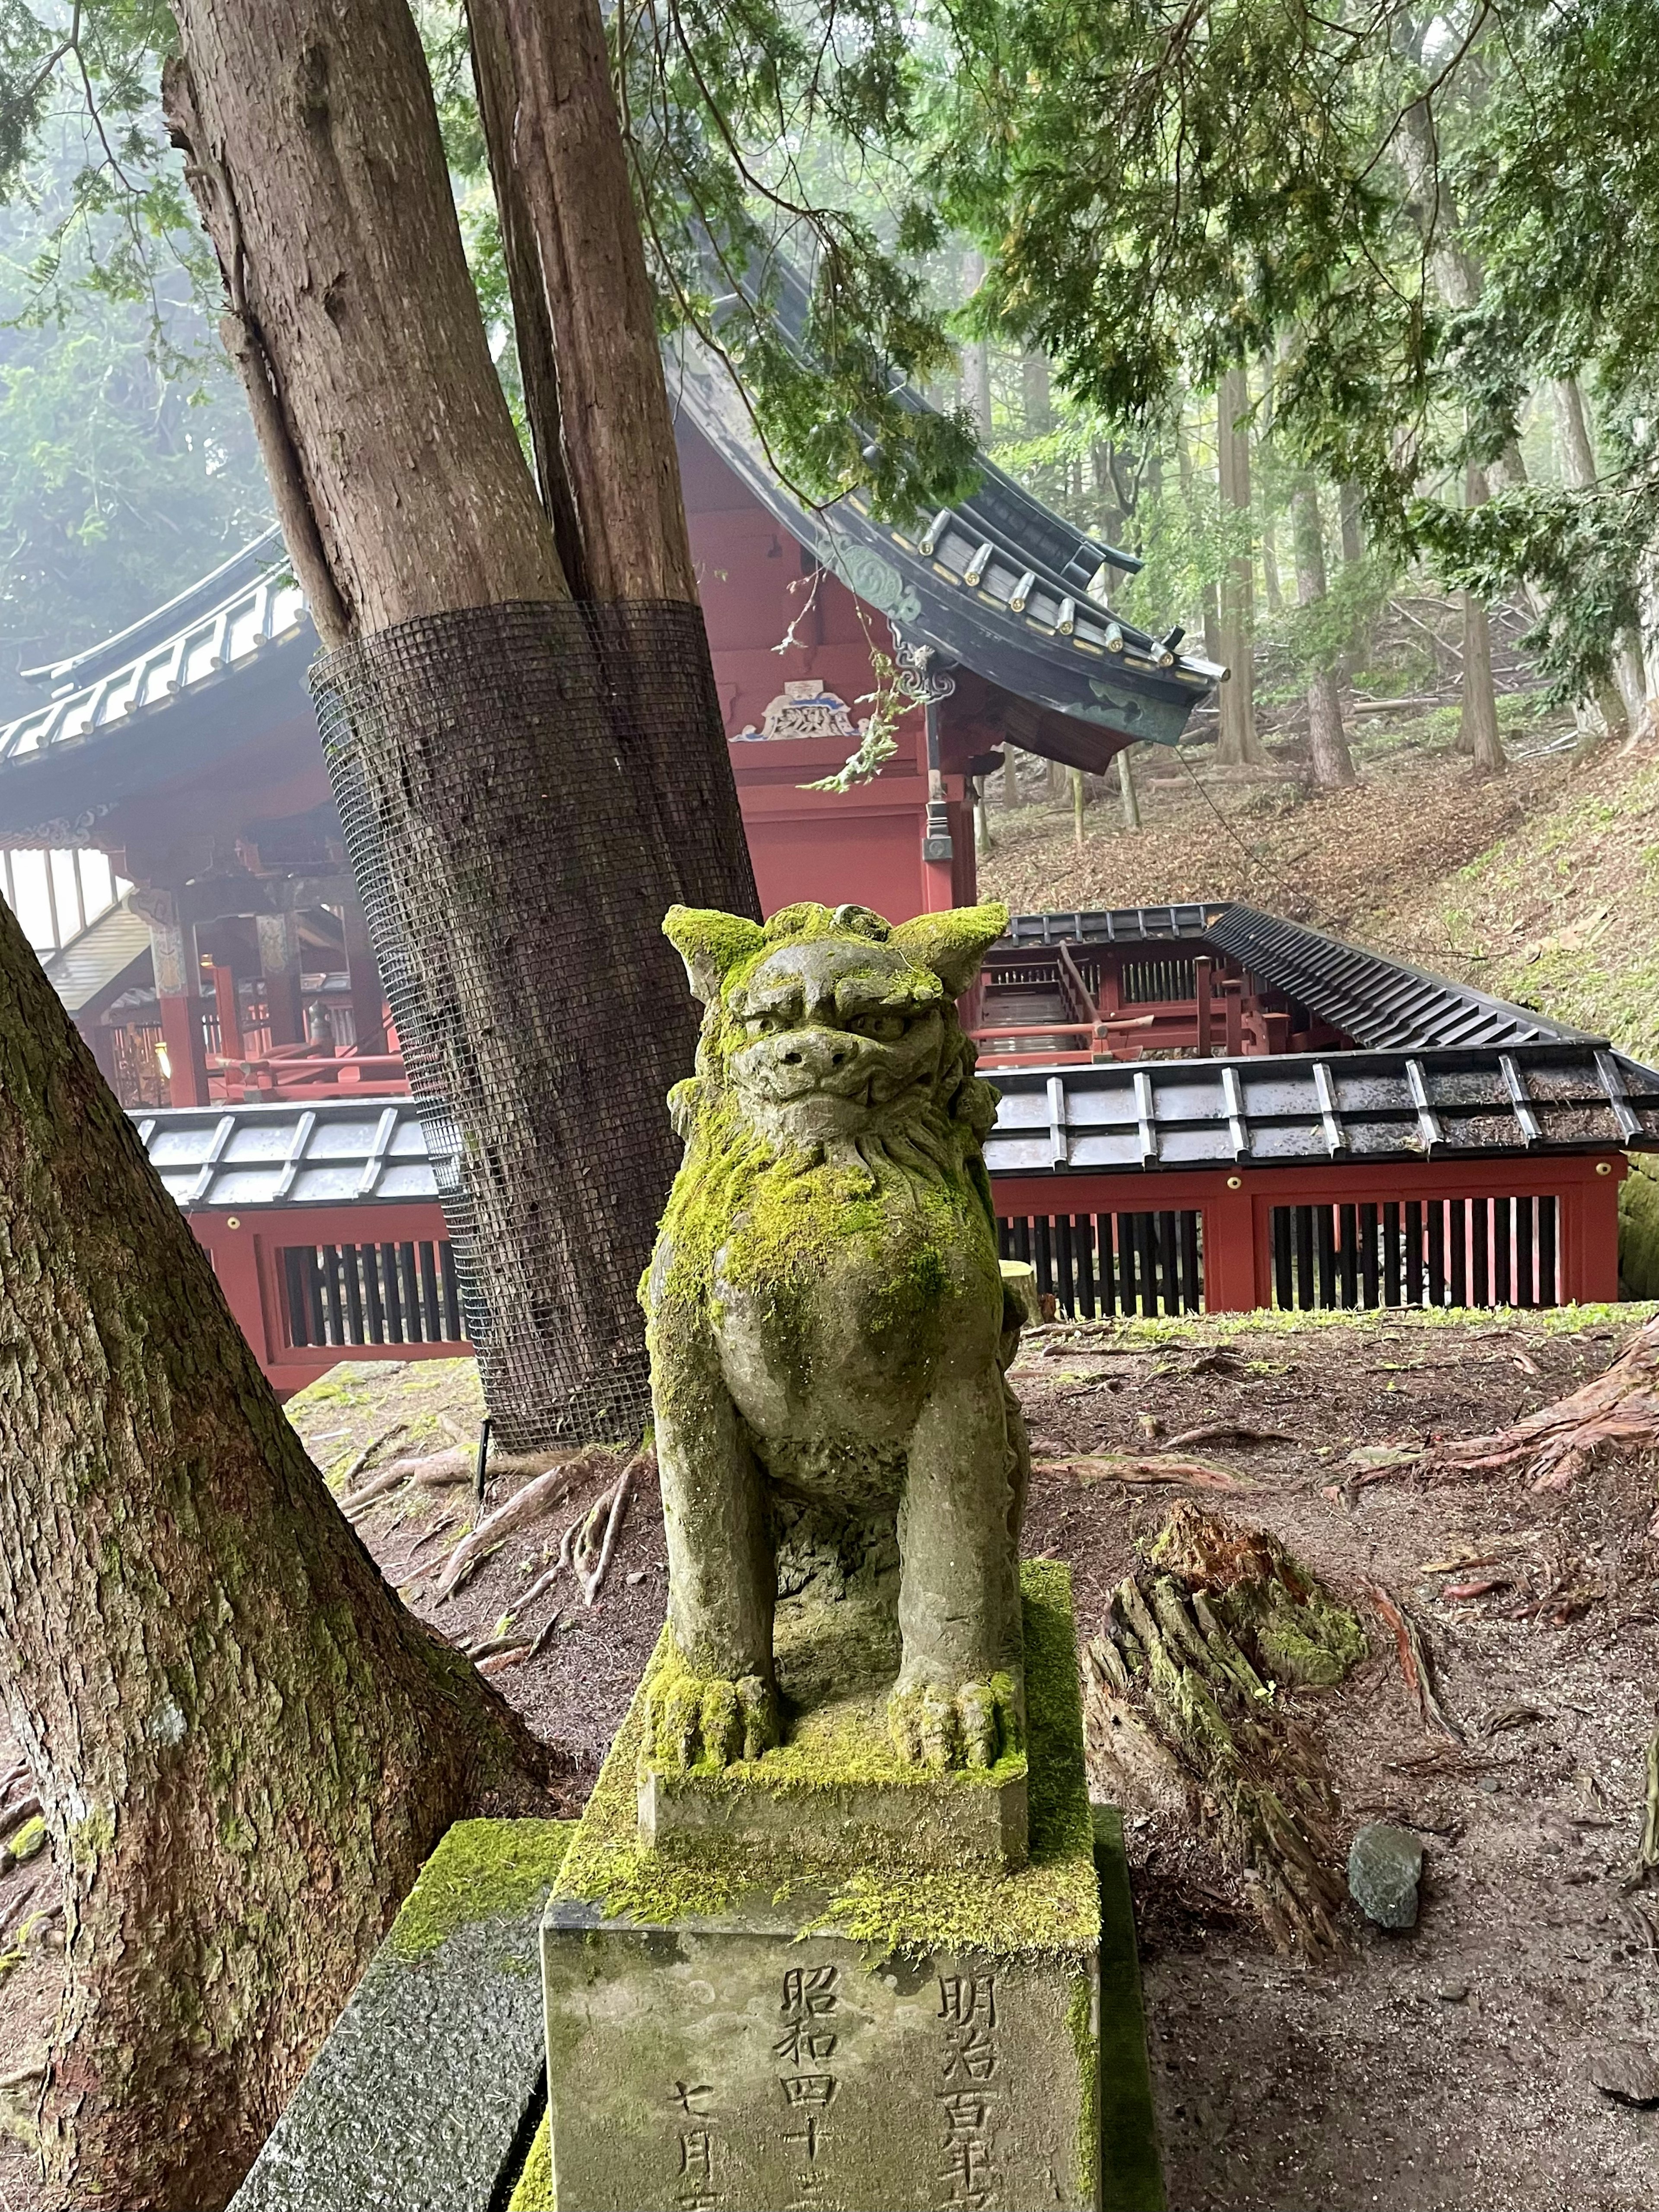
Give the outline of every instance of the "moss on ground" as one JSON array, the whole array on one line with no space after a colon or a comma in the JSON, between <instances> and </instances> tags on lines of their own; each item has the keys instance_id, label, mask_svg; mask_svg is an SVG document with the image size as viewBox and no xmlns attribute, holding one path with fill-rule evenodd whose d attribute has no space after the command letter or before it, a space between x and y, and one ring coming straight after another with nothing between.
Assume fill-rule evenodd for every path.
<instances>
[{"instance_id":1,"label":"moss on ground","mask_svg":"<svg viewBox=\"0 0 1659 2212\"><path fill-rule=\"evenodd\" d=\"M393 1923L388 1939L393 1955L407 1963L430 1954L462 1926L495 1917L508 1917L529 1911L556 1881L575 1824L568 1820L477 1820L454 1822L431 1855Z\"/></svg>"},{"instance_id":2,"label":"moss on ground","mask_svg":"<svg viewBox=\"0 0 1659 2212\"><path fill-rule=\"evenodd\" d=\"M1595 1328L1638 1326L1659 1315L1659 1292L1649 1300L1528 1309L1386 1308L1303 1311L1269 1309L1149 1319L1123 1318L1051 1324L1048 1341L1061 1340L1085 1352L1091 1337L1115 1345L1127 1343L1185 1351L1255 1334L1297 1336L1315 1331L1488 1329L1508 1322L1543 1335L1569 1334ZM1017 1379L1036 1374L1058 1380L1061 1370L1046 1358L1034 1367L1033 1356L1046 1339L1035 1332L1028 1339L1013 1371Z\"/></svg>"},{"instance_id":3,"label":"moss on ground","mask_svg":"<svg viewBox=\"0 0 1659 2212\"><path fill-rule=\"evenodd\" d=\"M801 1848L787 1863L779 1845L762 1856L724 1848L676 1857L640 1849L637 1831L637 1773L645 1701L639 1692L611 1749L558 1880L558 1894L593 1905L608 1915L654 1925L720 1914L759 1892L781 1906L795 1899L803 1911L802 1932L840 1935L872 1946L876 1955L949 1950L1082 1957L1097 1942L1099 1915L1090 1810L1081 1753L1080 1699L1067 1570L1055 1562L1026 1562L1023 1567L1028 1725L1030 1855L1026 1867L1006 1875L873 1868L852 1877Z\"/></svg>"}]
</instances>

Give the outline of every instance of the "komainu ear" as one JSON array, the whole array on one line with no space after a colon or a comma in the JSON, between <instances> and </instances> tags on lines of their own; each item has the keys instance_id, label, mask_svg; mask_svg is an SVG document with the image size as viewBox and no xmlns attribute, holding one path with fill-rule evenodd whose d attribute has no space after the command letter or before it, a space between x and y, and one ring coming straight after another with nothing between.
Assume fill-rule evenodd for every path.
<instances>
[{"instance_id":1,"label":"komainu ear","mask_svg":"<svg viewBox=\"0 0 1659 2212\"><path fill-rule=\"evenodd\" d=\"M760 950L763 942L761 926L745 918L712 909L694 909L678 904L670 908L662 923L663 932L683 957L691 993L706 1005L718 995L726 975L740 962Z\"/></svg>"},{"instance_id":2,"label":"komainu ear","mask_svg":"<svg viewBox=\"0 0 1659 2212\"><path fill-rule=\"evenodd\" d=\"M894 928L891 940L908 956L939 975L950 999L958 997L972 982L990 945L1006 933L1009 923L1009 909L998 901L971 907L921 915Z\"/></svg>"}]
</instances>

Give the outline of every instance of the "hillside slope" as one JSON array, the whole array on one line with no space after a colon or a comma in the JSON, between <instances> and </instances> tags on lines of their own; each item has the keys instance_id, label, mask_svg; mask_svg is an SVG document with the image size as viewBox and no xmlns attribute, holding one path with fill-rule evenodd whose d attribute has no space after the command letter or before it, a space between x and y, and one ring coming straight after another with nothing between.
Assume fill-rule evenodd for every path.
<instances>
[{"instance_id":1,"label":"hillside slope","mask_svg":"<svg viewBox=\"0 0 1659 2212\"><path fill-rule=\"evenodd\" d=\"M1124 834L1109 801L1088 809L1084 847L1075 847L1069 812L1031 807L992 817L994 848L981 862L981 889L1021 911L1239 896L1603 1033L1636 1056L1659 1062L1659 757L1616 758L1576 769L1559 753L1520 762L1495 783L1474 782L1465 763L1437 748L1407 745L1365 762L1363 781L1349 791L1304 799L1289 782L1231 783L1171 762L1157 781L1143 775L1146 828Z\"/></svg>"}]
</instances>

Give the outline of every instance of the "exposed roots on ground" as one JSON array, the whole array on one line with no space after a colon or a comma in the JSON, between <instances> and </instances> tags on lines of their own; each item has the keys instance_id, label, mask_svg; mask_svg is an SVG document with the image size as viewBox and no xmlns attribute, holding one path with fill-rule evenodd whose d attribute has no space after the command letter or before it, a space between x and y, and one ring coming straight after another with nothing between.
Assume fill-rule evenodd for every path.
<instances>
[{"instance_id":1,"label":"exposed roots on ground","mask_svg":"<svg viewBox=\"0 0 1659 2212\"><path fill-rule=\"evenodd\" d=\"M1536 1491L1565 1491L1603 1449L1659 1451L1659 1319L1644 1326L1603 1375L1567 1397L1528 1415L1508 1429L1494 1434L1437 1447L1425 1462L1430 1470L1444 1474L1491 1474L1509 1471L1526 1463L1531 1487Z\"/></svg>"},{"instance_id":2,"label":"exposed roots on ground","mask_svg":"<svg viewBox=\"0 0 1659 2212\"><path fill-rule=\"evenodd\" d=\"M1182 1504L1174 1510L1149 1554L1152 1571L1127 1578L1114 1595L1104 1634L1086 1646L1085 1739L1095 1783L1127 1805L1202 1826L1277 1948L1326 1955L1341 1947L1334 1920L1344 1891L1334 1865L1335 1802L1321 1745L1287 1695L1298 1684L1336 1681L1364 1649L1362 1631L1273 1539Z\"/></svg>"}]
</instances>

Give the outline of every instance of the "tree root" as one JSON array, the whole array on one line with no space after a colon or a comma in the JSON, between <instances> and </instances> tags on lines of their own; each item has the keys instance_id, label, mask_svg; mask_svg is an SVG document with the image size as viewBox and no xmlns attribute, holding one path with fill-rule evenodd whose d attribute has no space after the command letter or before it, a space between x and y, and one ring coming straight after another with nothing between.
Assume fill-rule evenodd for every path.
<instances>
[{"instance_id":1,"label":"tree root","mask_svg":"<svg viewBox=\"0 0 1659 2212\"><path fill-rule=\"evenodd\" d=\"M1081 1481L1116 1480L1133 1486L1164 1485L1243 1492L1256 1486L1229 1471L1202 1463L1164 1457L1136 1457L1109 1454L1095 1454L1061 1458L1034 1460L1032 1471L1073 1475Z\"/></svg>"},{"instance_id":2,"label":"tree root","mask_svg":"<svg viewBox=\"0 0 1659 2212\"><path fill-rule=\"evenodd\" d=\"M581 1481L615 1464L615 1452L605 1446L591 1446L549 1467L543 1460L536 1463L541 1470L465 1535L451 1553L434 1599L442 1604L464 1583L504 1538L552 1510Z\"/></svg>"},{"instance_id":3,"label":"tree root","mask_svg":"<svg viewBox=\"0 0 1659 2212\"><path fill-rule=\"evenodd\" d=\"M1525 1462L1534 1491L1565 1491L1604 1449L1659 1451L1659 1319L1641 1329L1603 1375L1567 1397L1536 1411L1503 1431L1436 1448L1425 1463L1437 1473L1486 1474L1505 1471Z\"/></svg>"},{"instance_id":4,"label":"tree root","mask_svg":"<svg viewBox=\"0 0 1659 2212\"><path fill-rule=\"evenodd\" d=\"M1395 1636L1401 1671L1408 1687L1415 1696L1425 1727L1432 1727L1456 1743L1464 1741L1462 1732L1449 1716L1438 1698L1428 1650L1419 1628L1399 1601L1379 1584L1367 1584L1366 1591L1376 1608Z\"/></svg>"},{"instance_id":5,"label":"tree root","mask_svg":"<svg viewBox=\"0 0 1659 2212\"><path fill-rule=\"evenodd\" d=\"M1177 1572L1129 1577L1115 1593L1103 1633L1085 1647L1085 1740L1096 1779L1121 1797L1205 1826L1241 1882L1250 1907L1277 1948L1326 1956L1342 1948L1335 1920L1345 1891L1334 1867L1335 1794L1316 1737L1290 1707L1285 1692L1294 1678L1273 1670L1271 1637L1254 1635L1250 1624L1283 1620L1288 1557L1260 1532L1241 1532L1189 1505L1177 1507L1153 1552L1182 1556ZM1310 1621L1337 1613L1310 1577L1294 1571ZM1275 1589L1256 1589L1263 1561Z\"/></svg>"}]
</instances>

